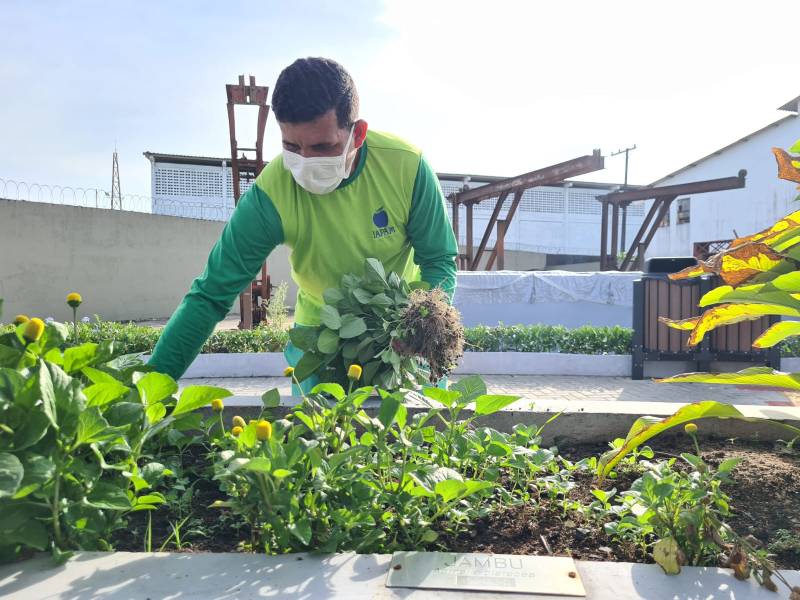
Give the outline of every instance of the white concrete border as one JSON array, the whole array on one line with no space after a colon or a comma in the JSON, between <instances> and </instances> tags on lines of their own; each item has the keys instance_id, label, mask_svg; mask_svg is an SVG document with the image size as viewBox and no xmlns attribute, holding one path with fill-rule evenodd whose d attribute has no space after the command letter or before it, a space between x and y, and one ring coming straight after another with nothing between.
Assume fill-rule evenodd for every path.
<instances>
[{"instance_id":1,"label":"white concrete border","mask_svg":"<svg viewBox=\"0 0 800 600\"><path fill-rule=\"evenodd\" d=\"M0 596L8 600L97 598L120 600L134 598L235 598L243 600L270 598L373 600L431 600L435 599L484 600L488 598L543 600L552 596L396 588L384 587L392 555L385 554L360 555L350 553L327 555L291 554L276 556L242 553L179 553L79 552L62 567L53 568L49 556L40 555L30 560L0 566ZM616 562L576 561L577 570L586 591L586 600L659 600L677 598L695 598L735 600L774 600L787 597L785 587L776 594L758 586L754 580L738 581L730 569L693 567L684 567L679 575L667 576L657 565ZM783 570L783 574L791 585L800 585L800 571Z\"/></svg>"},{"instance_id":2,"label":"white concrete border","mask_svg":"<svg viewBox=\"0 0 800 600\"><path fill-rule=\"evenodd\" d=\"M506 375L563 375L586 376L630 377L631 373L631 355L602 355L520 352L466 352L455 374ZM222 353L198 355L183 377L188 378L280 377L287 365L282 352L263 353ZM646 363L646 377L661 377L695 370L694 363L672 362ZM783 358L782 371L800 372L800 358ZM729 371L745 368L753 365L728 363L712 363L712 370ZM150 359L146 354L144 360Z\"/></svg>"}]
</instances>

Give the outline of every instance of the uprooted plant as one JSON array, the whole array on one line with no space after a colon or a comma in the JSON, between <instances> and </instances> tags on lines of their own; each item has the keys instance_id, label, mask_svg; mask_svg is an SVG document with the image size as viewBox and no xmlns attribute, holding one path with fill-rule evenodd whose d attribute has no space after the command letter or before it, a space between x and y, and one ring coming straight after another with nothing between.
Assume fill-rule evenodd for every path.
<instances>
[{"instance_id":1,"label":"uprooted plant","mask_svg":"<svg viewBox=\"0 0 800 600\"><path fill-rule=\"evenodd\" d=\"M315 374L323 381L347 385L347 370L351 364L363 364L363 383L391 390L429 382L434 383L449 373L463 354L464 334L458 311L449 304L446 294L440 289L431 289L423 282L406 283L395 272L387 275L379 260L369 258L366 262L364 276L348 274L342 278L341 287L326 290L320 315L321 325L315 328L297 327L290 332L291 343L305 352L295 371L296 379L302 381Z\"/></svg>"}]
</instances>

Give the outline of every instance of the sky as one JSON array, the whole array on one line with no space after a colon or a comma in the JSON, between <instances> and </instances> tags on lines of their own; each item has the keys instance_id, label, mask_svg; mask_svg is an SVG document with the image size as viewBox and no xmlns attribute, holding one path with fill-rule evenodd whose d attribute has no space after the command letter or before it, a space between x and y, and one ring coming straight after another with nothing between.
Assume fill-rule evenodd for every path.
<instances>
[{"instance_id":1,"label":"sky","mask_svg":"<svg viewBox=\"0 0 800 600\"><path fill-rule=\"evenodd\" d=\"M647 184L781 117L777 107L800 94L800 55L797 50L800 1L755 1L588 2L405 0L211 2L138 0L134 2L0 0L0 179L79 187L110 188L113 149L118 149L122 194L150 194L150 166L143 151L223 157L229 154L224 84L235 82L239 74L254 74L259 84L272 86L282 68L302 56L326 56L341 62L354 77L361 99L361 116L375 129L392 132L419 146L438 172L512 176L600 150L607 156L605 170L582 178L597 181L622 182L625 159L607 155L623 147L638 146L630 155L630 183ZM281 152L278 128L271 114L266 127L265 158ZM242 131L240 145L250 143Z\"/></svg>"}]
</instances>

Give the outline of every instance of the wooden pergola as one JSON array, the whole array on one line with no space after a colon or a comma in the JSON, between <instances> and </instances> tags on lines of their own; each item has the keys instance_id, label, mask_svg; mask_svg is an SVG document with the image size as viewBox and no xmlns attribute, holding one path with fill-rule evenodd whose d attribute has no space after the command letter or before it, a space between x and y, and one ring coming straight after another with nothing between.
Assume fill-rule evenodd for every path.
<instances>
[{"instance_id":1,"label":"wooden pergola","mask_svg":"<svg viewBox=\"0 0 800 600\"><path fill-rule=\"evenodd\" d=\"M568 178L604 169L604 159L599 150L594 150L592 154L499 181L477 188L452 193L448 197L452 204L452 225L457 240L459 236L459 209L462 204L466 207L466 252L458 256L458 268L464 270L477 270L488 245L492 231L496 229L496 243L489 255L485 269L491 271L496 261L498 270L504 269L504 237L526 190L534 187L561 184ZM494 198L498 199L476 252L474 246L473 210L476 204ZM498 218L506 201L513 193L513 199L507 213L503 219Z\"/></svg>"},{"instance_id":2,"label":"wooden pergola","mask_svg":"<svg viewBox=\"0 0 800 600\"><path fill-rule=\"evenodd\" d=\"M737 176L661 187L650 187L613 192L596 198L602 203L600 263L601 270L619 270L623 271L637 269L642 270L645 253L673 201L678 197L741 188L745 188L746 170L740 170ZM616 250L618 246L620 207L627 206L632 202L652 199L653 202L639 230L634 238L621 263L617 264ZM609 220L611 226L611 251L608 247L609 235ZM611 209L611 218L609 219L609 209Z\"/></svg>"}]
</instances>

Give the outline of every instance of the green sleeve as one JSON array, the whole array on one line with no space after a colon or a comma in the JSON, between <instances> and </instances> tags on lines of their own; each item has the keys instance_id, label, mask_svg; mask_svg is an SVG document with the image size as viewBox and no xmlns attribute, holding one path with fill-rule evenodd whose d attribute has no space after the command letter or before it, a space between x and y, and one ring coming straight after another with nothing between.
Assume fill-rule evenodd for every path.
<instances>
[{"instance_id":1,"label":"green sleeve","mask_svg":"<svg viewBox=\"0 0 800 600\"><path fill-rule=\"evenodd\" d=\"M415 181L407 230L408 235L414 250L414 262L420 266L422 280L434 287L441 287L452 300L456 282L456 266L455 261L458 251L456 240L446 209L445 202L437 176L423 157L420 161Z\"/></svg>"},{"instance_id":2,"label":"green sleeve","mask_svg":"<svg viewBox=\"0 0 800 600\"><path fill-rule=\"evenodd\" d=\"M203 274L194 280L189 291L170 319L158 341L148 364L157 370L179 379L197 355L217 324L227 315L234 301L253 279L266 258L276 246L283 242L283 232L281 220L271 200L257 185L253 185L242 197L218 240L211 251Z\"/></svg>"}]
</instances>

